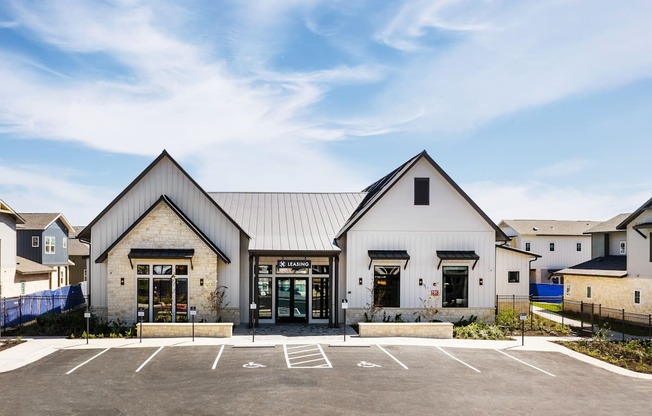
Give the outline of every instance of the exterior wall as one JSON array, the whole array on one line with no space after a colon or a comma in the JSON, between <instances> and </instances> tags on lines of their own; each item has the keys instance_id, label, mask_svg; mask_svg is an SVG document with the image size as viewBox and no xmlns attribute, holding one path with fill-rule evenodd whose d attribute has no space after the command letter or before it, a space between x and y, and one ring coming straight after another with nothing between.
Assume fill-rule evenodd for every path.
<instances>
[{"instance_id":1,"label":"exterior wall","mask_svg":"<svg viewBox=\"0 0 652 416\"><path fill-rule=\"evenodd\" d=\"M95 260L133 223L165 193L229 258L235 267L224 268L222 277L232 291L239 289L238 281L240 277L240 230L206 197L202 191L167 158L164 158L148 172L109 210L95 223L91 230L91 277L90 292L92 306L100 316L106 314L107 302L108 273L107 262L98 265ZM233 294L230 306L239 309L240 297Z\"/></svg>"},{"instance_id":2,"label":"exterior wall","mask_svg":"<svg viewBox=\"0 0 652 416\"><path fill-rule=\"evenodd\" d=\"M74 285L85 281L84 274L84 270L88 270L89 266L89 256L70 256L70 260L76 265L68 267L70 272L69 279L69 284Z\"/></svg>"},{"instance_id":3,"label":"exterior wall","mask_svg":"<svg viewBox=\"0 0 652 416\"><path fill-rule=\"evenodd\" d=\"M0 296L12 296L11 294L14 290L14 280L16 273L16 228L15 219L9 215L0 213ZM20 291L20 286L17 290Z\"/></svg>"},{"instance_id":4,"label":"exterior wall","mask_svg":"<svg viewBox=\"0 0 652 416\"><path fill-rule=\"evenodd\" d=\"M360 337L399 337L404 336L422 338L430 338L449 339L453 338L453 323L397 323L371 323L359 322L359 331Z\"/></svg>"},{"instance_id":5,"label":"exterior wall","mask_svg":"<svg viewBox=\"0 0 652 416\"><path fill-rule=\"evenodd\" d=\"M555 271L585 262L592 258L592 243L590 235L582 236L534 236L526 235L513 238L512 246L525 251L526 243L530 243L530 251L543 256L531 264L535 272L536 279L533 283L549 283L550 271ZM582 248L581 252L576 250L576 243L582 243ZM555 252L550 252L550 243L555 243Z\"/></svg>"},{"instance_id":6,"label":"exterior wall","mask_svg":"<svg viewBox=\"0 0 652 416\"><path fill-rule=\"evenodd\" d=\"M402 313L404 319L411 320L413 313L422 307L422 299L428 299L441 309L437 318L459 319L463 315L469 316L473 310L493 310L495 301L495 230L424 158L403 176L348 232L346 238L346 289L350 313L363 312L366 305L372 302L370 290L374 281L374 265L401 265L400 286L400 309L396 309L396 313ZM442 266L468 266L468 308L442 308ZM473 250L480 258L473 270L473 261L444 261L438 270L437 250ZM368 250L406 250L411 257L405 269L403 261L374 261L370 270ZM414 177L430 177L430 205L414 206ZM440 297L430 298L431 290L439 290ZM423 286L419 286L419 279L423 279ZM357 281L362 278L362 285Z\"/></svg>"},{"instance_id":7,"label":"exterior wall","mask_svg":"<svg viewBox=\"0 0 652 416\"><path fill-rule=\"evenodd\" d=\"M628 244L627 263L627 267L628 275L634 277L648 277L652 278L652 255L651 251L652 237L652 229L644 229L640 230L647 238L642 237L638 232L633 229L634 225L647 222L652 222L652 210L645 210L634 220L627 226L627 240Z\"/></svg>"},{"instance_id":8,"label":"exterior wall","mask_svg":"<svg viewBox=\"0 0 652 416\"><path fill-rule=\"evenodd\" d=\"M565 299L600 304L604 307L619 309L624 309L628 312L644 314L648 314L652 313L652 279L631 277L617 278L584 276L570 275L565 275ZM638 305L634 304L634 290L640 290L641 294L641 303ZM587 298L586 287L590 285L592 294L591 298Z\"/></svg>"},{"instance_id":9,"label":"exterior wall","mask_svg":"<svg viewBox=\"0 0 652 416\"><path fill-rule=\"evenodd\" d=\"M145 338L170 337L191 337L193 333L193 327L192 323L177 323L171 324L151 323L143 323L142 328L142 336ZM194 328L194 337L232 338L233 330L233 323L195 323ZM137 332L142 327L137 324Z\"/></svg>"},{"instance_id":10,"label":"exterior wall","mask_svg":"<svg viewBox=\"0 0 652 416\"><path fill-rule=\"evenodd\" d=\"M18 230L18 255L44 265L68 265L68 249L63 247L63 238L68 239L68 231L61 220L57 220L46 229L42 231L38 230ZM55 254L45 254L45 237L55 237ZM39 247L32 247L32 236L39 236Z\"/></svg>"},{"instance_id":11,"label":"exterior wall","mask_svg":"<svg viewBox=\"0 0 652 416\"><path fill-rule=\"evenodd\" d=\"M13 284L5 286L3 283L2 292L2 297L16 297L22 294L22 284L24 283L25 287L24 294L29 294L51 289L50 288L51 273L31 275L21 275L15 272L15 277L11 280Z\"/></svg>"},{"instance_id":12,"label":"exterior wall","mask_svg":"<svg viewBox=\"0 0 652 416\"><path fill-rule=\"evenodd\" d=\"M225 265L219 257L165 204L161 203L110 252L106 262L109 270L109 278L107 282L108 306L107 319L112 320L118 319L129 322L136 322L136 264L158 262L166 264L188 264L187 260L174 260L166 259L141 261L133 259L133 269L128 257L131 248L191 248L195 250L188 278L188 290L189 306L196 306L197 310L196 321L215 321L215 317L208 307L208 294L218 284L228 286L225 303L233 304L238 302L238 280L232 278L233 273L226 272L231 268L237 269L237 265ZM229 311L231 317L238 323L239 314ZM200 285L200 278L204 278L204 286ZM124 285L120 285L120 278L124 278Z\"/></svg>"},{"instance_id":13,"label":"exterior wall","mask_svg":"<svg viewBox=\"0 0 652 416\"><path fill-rule=\"evenodd\" d=\"M510 295L525 296L529 295L529 284L530 262L533 258L527 255L496 247L496 295ZM519 283L508 283L508 271L519 271Z\"/></svg>"},{"instance_id":14,"label":"exterior wall","mask_svg":"<svg viewBox=\"0 0 652 416\"><path fill-rule=\"evenodd\" d=\"M29 259L42 265L44 246L43 230L17 230L17 255ZM39 237L39 247L32 247L32 237Z\"/></svg>"},{"instance_id":15,"label":"exterior wall","mask_svg":"<svg viewBox=\"0 0 652 416\"><path fill-rule=\"evenodd\" d=\"M625 230L621 232L614 232L610 233L609 242L610 240L609 247L609 255L622 255L620 252L620 241L627 241L627 234Z\"/></svg>"}]
</instances>

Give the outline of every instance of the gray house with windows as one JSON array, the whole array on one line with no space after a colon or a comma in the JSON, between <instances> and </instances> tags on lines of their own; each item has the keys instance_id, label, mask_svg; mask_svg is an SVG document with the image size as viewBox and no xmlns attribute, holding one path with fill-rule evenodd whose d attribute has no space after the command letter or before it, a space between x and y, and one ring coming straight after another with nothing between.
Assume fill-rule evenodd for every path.
<instances>
[{"instance_id":1,"label":"gray house with windows","mask_svg":"<svg viewBox=\"0 0 652 416\"><path fill-rule=\"evenodd\" d=\"M17 255L32 262L53 268L46 290L69 285L69 269L70 265L68 247L69 236L74 233L74 229L61 213L21 213L21 216L26 222L17 226Z\"/></svg>"}]
</instances>

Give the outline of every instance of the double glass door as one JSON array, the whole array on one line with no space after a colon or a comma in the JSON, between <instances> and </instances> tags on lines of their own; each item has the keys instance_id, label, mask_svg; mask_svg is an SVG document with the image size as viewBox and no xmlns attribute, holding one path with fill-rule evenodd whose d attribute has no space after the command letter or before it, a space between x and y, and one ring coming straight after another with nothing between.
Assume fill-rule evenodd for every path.
<instances>
[{"instance_id":1,"label":"double glass door","mask_svg":"<svg viewBox=\"0 0 652 416\"><path fill-rule=\"evenodd\" d=\"M276 322L284 322L307 323L309 318L308 313L308 277L277 277L276 282Z\"/></svg>"},{"instance_id":2,"label":"double glass door","mask_svg":"<svg viewBox=\"0 0 652 416\"><path fill-rule=\"evenodd\" d=\"M138 278L137 285L137 297L138 309L143 309L145 313L142 321L149 322L187 322L188 292L188 278Z\"/></svg>"}]
</instances>

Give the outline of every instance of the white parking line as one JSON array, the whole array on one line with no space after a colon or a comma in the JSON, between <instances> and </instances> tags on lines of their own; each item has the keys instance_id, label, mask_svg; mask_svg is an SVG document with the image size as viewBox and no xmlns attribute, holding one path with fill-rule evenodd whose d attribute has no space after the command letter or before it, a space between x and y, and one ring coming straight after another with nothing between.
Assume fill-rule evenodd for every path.
<instances>
[{"instance_id":1,"label":"white parking line","mask_svg":"<svg viewBox=\"0 0 652 416\"><path fill-rule=\"evenodd\" d=\"M224 345L222 345L218 354L212 366L212 370L215 370L219 360L222 354L224 349Z\"/></svg>"},{"instance_id":2,"label":"white parking line","mask_svg":"<svg viewBox=\"0 0 652 416\"><path fill-rule=\"evenodd\" d=\"M449 353L438 346L435 347L437 348L444 353L455 360L471 369L477 372L477 373L481 373L481 371L466 363L454 356Z\"/></svg>"},{"instance_id":3,"label":"white parking line","mask_svg":"<svg viewBox=\"0 0 652 416\"><path fill-rule=\"evenodd\" d=\"M500 350L496 349L496 351L523 364L541 372L548 375L552 377L556 377L555 375L548 372L532 365L519 359L508 354Z\"/></svg>"},{"instance_id":4,"label":"white parking line","mask_svg":"<svg viewBox=\"0 0 652 416\"><path fill-rule=\"evenodd\" d=\"M381 349L384 352L391 358L395 361L406 370L409 368L401 362L386 350L382 347L379 345L376 346Z\"/></svg>"},{"instance_id":5,"label":"white parking line","mask_svg":"<svg viewBox=\"0 0 652 416\"><path fill-rule=\"evenodd\" d=\"M140 370L164 348L164 346L162 346L148 358L135 372L140 372Z\"/></svg>"},{"instance_id":6,"label":"white parking line","mask_svg":"<svg viewBox=\"0 0 652 416\"><path fill-rule=\"evenodd\" d=\"M106 349L97 354L89 359L78 365L66 373L66 375L68 375L72 373L79 368L93 360L106 352L111 348L106 348Z\"/></svg>"}]
</instances>

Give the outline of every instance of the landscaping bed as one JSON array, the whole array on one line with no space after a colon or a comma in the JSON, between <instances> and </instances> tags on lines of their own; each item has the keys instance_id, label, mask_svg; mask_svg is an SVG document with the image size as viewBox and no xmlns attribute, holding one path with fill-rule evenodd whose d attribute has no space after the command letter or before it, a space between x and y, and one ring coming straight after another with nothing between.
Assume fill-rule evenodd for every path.
<instances>
[{"instance_id":1,"label":"landscaping bed","mask_svg":"<svg viewBox=\"0 0 652 416\"><path fill-rule=\"evenodd\" d=\"M608 341L597 337L595 338L577 341L561 341L558 343L572 350L626 369L643 373L652 374L652 342L645 340L615 341Z\"/></svg>"},{"instance_id":2,"label":"landscaping bed","mask_svg":"<svg viewBox=\"0 0 652 416\"><path fill-rule=\"evenodd\" d=\"M20 338L13 338L11 339L6 339L0 340L0 351L13 347L22 343L26 342Z\"/></svg>"}]
</instances>

